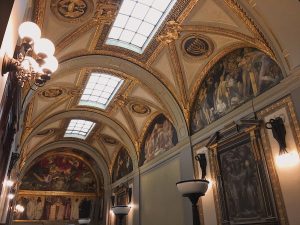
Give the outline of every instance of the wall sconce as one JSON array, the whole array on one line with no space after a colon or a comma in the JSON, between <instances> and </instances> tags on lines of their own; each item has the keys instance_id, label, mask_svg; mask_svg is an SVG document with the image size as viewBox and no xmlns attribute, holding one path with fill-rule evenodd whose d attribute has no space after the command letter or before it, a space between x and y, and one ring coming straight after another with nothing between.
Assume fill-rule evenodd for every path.
<instances>
[{"instance_id":1,"label":"wall sconce","mask_svg":"<svg viewBox=\"0 0 300 225\"><path fill-rule=\"evenodd\" d=\"M25 82L33 80L36 85L40 87L44 85L50 78L51 74L55 72L58 67L58 63L57 59L53 56L55 51L54 44L49 40L45 38L41 38L41 30L35 23L31 22L25 22L20 25L19 30L19 36L22 40L22 43L18 52L16 58L11 58L5 53L2 66L2 76L8 72L16 72L16 76L22 88Z\"/></svg>"},{"instance_id":2,"label":"wall sconce","mask_svg":"<svg viewBox=\"0 0 300 225\"><path fill-rule=\"evenodd\" d=\"M207 163L205 154L198 154L195 158L198 162L202 171L202 179L187 180L181 181L176 183L178 190L182 195L184 197L188 197L190 200L192 204L193 221L193 225L200 225L200 221L198 213L198 208L197 204L199 199L199 197L204 196L208 188L209 183L210 182L205 179L206 175L206 171Z\"/></svg>"},{"instance_id":3,"label":"wall sconce","mask_svg":"<svg viewBox=\"0 0 300 225\"><path fill-rule=\"evenodd\" d=\"M286 142L285 138L286 134L286 130L285 128L283 119L281 117L277 117L274 119L270 119L265 125L266 128L272 130L273 137L275 138L279 145L280 151L279 150L279 155L283 155L282 154L288 153L286 149Z\"/></svg>"}]
</instances>

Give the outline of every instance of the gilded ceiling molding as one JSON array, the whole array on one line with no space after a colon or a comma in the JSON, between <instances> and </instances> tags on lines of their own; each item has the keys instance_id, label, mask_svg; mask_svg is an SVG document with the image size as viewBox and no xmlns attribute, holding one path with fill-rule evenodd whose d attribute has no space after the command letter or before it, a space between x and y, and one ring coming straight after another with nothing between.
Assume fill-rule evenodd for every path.
<instances>
[{"instance_id":1,"label":"gilded ceiling molding","mask_svg":"<svg viewBox=\"0 0 300 225\"><path fill-rule=\"evenodd\" d=\"M56 44L56 54L57 54L64 49L74 41L84 34L88 31L92 29L94 27L98 25L98 22L92 19L82 25L74 31L70 33L69 33L60 41Z\"/></svg>"},{"instance_id":2,"label":"gilded ceiling molding","mask_svg":"<svg viewBox=\"0 0 300 225\"><path fill-rule=\"evenodd\" d=\"M175 43L173 42L168 44L168 48L171 59L171 63L173 68L175 72L176 81L177 85L179 88L180 98L182 102L185 118L187 116L186 113L188 111L189 107L189 103L187 93L187 80L186 82L184 71L181 65L176 47Z\"/></svg>"},{"instance_id":3,"label":"gilded ceiling molding","mask_svg":"<svg viewBox=\"0 0 300 225\"><path fill-rule=\"evenodd\" d=\"M205 34L209 33L213 34L217 34L232 38L243 41L256 46L263 51L269 56L273 59L275 59L275 57L274 53L270 47L263 41L260 39L251 37L242 33L228 29L220 27L207 26L203 25L183 25L182 27L182 31L189 32L205 33Z\"/></svg>"},{"instance_id":4,"label":"gilded ceiling molding","mask_svg":"<svg viewBox=\"0 0 300 225\"><path fill-rule=\"evenodd\" d=\"M123 59L135 64L141 67L150 73L155 77L168 88L168 89L178 101L179 97L176 92L174 86L157 71L149 66L151 66L152 65L147 65L138 60L125 55L123 53L121 54L115 51L98 50L96 51L89 52L85 50L84 51L80 51L66 55L61 58L60 57L60 62L68 61L69 60L73 58L84 56L95 55L106 55L115 57ZM162 48L164 47L164 44L161 44Z\"/></svg>"},{"instance_id":5,"label":"gilded ceiling molding","mask_svg":"<svg viewBox=\"0 0 300 225\"><path fill-rule=\"evenodd\" d=\"M94 193L90 193L74 192L70 192L52 191L35 191L23 190L19 190L18 192L18 196L26 196L30 195L39 196L66 196L75 197L73 196L82 197L91 197L93 198L97 196L99 196ZM23 221L28 223L29 220L25 220ZM16 220L17 222L20 221L20 222L24 220ZM36 220L32 220L32 222L36 222Z\"/></svg>"},{"instance_id":6,"label":"gilded ceiling molding","mask_svg":"<svg viewBox=\"0 0 300 225\"><path fill-rule=\"evenodd\" d=\"M236 0L224 0L224 1L227 5L234 13L238 15L241 20L245 23L247 27L255 36L257 38L261 40L269 47L269 44L267 43L265 38L263 34L255 24L254 22L247 14L238 3Z\"/></svg>"},{"instance_id":7,"label":"gilded ceiling molding","mask_svg":"<svg viewBox=\"0 0 300 225\"><path fill-rule=\"evenodd\" d=\"M100 35L101 35L101 32L103 28L103 24L99 24L98 26L97 24L96 30L91 40L88 48L88 52L92 52L95 48Z\"/></svg>"},{"instance_id":8,"label":"gilded ceiling molding","mask_svg":"<svg viewBox=\"0 0 300 225\"><path fill-rule=\"evenodd\" d=\"M134 141L135 146L137 146L138 134L138 133L135 123L128 110L127 107L121 107L120 110L122 111L125 118L130 128L131 132L132 132L134 137L135 137L135 143Z\"/></svg>"},{"instance_id":9,"label":"gilded ceiling molding","mask_svg":"<svg viewBox=\"0 0 300 225\"><path fill-rule=\"evenodd\" d=\"M25 140L32 130L31 126L32 120L32 116L34 105L35 98L33 97L32 101L31 101L27 107L25 115L23 127L23 131L21 136L20 143L23 143L24 139Z\"/></svg>"},{"instance_id":10,"label":"gilded ceiling molding","mask_svg":"<svg viewBox=\"0 0 300 225\"><path fill-rule=\"evenodd\" d=\"M120 52L127 57L133 58L143 63L146 63L149 58L150 58L152 54L159 45L160 44L156 39L164 28L165 24L163 23L161 27L157 32L153 38L153 39L143 53L144 54L139 54L130 50L116 46L110 45L106 45L105 43L110 27L109 25L105 25L99 38L96 45L95 50L103 50L115 52ZM192 0L178 0L174 6L170 13L166 18L165 21L175 21L181 14L185 12L186 8L188 9L188 13L192 6L191 1ZM192 3L194 3L195 5L195 0L193 0Z\"/></svg>"},{"instance_id":11,"label":"gilded ceiling molding","mask_svg":"<svg viewBox=\"0 0 300 225\"><path fill-rule=\"evenodd\" d=\"M98 1L96 4L96 11L95 11L93 19L97 21L99 23L107 24L109 25L114 21L118 11L121 5L121 3L116 1L117 2L107 1Z\"/></svg>"},{"instance_id":12,"label":"gilded ceiling molding","mask_svg":"<svg viewBox=\"0 0 300 225\"><path fill-rule=\"evenodd\" d=\"M48 109L42 112L44 113L39 114L35 119L30 125L30 128L34 127L42 121L43 119L52 114L52 110L56 109L59 106L65 102L69 100L69 96L67 95L64 96L58 99L55 99L55 101L52 100L52 104L46 108Z\"/></svg>"},{"instance_id":13,"label":"gilded ceiling molding","mask_svg":"<svg viewBox=\"0 0 300 225\"><path fill-rule=\"evenodd\" d=\"M32 18L32 21L36 23L40 28L42 30L44 24L44 20L46 8L46 5L47 1L45 0L35 0L33 4L34 6Z\"/></svg>"},{"instance_id":14,"label":"gilded ceiling molding","mask_svg":"<svg viewBox=\"0 0 300 225\"><path fill-rule=\"evenodd\" d=\"M106 161L108 166L109 165L111 164L111 160L109 156L108 151L104 144L102 142L100 136L98 136L97 134L93 136L94 139L96 143L99 147L99 150L96 145L95 147L103 157Z\"/></svg>"},{"instance_id":15,"label":"gilded ceiling molding","mask_svg":"<svg viewBox=\"0 0 300 225\"><path fill-rule=\"evenodd\" d=\"M165 44L169 44L173 42L179 38L180 37L180 33L182 29L181 25L178 22L174 21L168 21L165 26L164 30L156 37L156 40Z\"/></svg>"}]
</instances>

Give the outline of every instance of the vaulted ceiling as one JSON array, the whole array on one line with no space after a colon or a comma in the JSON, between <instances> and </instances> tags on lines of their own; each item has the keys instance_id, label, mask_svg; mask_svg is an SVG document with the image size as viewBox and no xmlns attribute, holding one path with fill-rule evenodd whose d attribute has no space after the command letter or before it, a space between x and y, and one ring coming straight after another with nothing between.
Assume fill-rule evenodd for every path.
<instances>
[{"instance_id":1,"label":"vaulted ceiling","mask_svg":"<svg viewBox=\"0 0 300 225\"><path fill-rule=\"evenodd\" d=\"M84 0L76 2L86 2L88 9L80 16L74 19L58 11L59 0L34 0L32 4L32 19L42 28L42 35L53 41L56 47L56 56L60 62L59 69L44 86L35 90L25 87L22 94L25 102L23 129L21 137L21 166L25 166L29 158L38 156L38 152L64 147L76 148L88 152L103 163L103 170L110 171L118 151L124 145L133 159L134 167L137 167L140 146L147 128L154 117L162 113L173 123L178 135L179 142L188 136L190 111L198 88L206 73L216 61L229 52L240 47L255 47L266 53L278 62L287 74L299 68L300 54L296 47L299 35L292 36L291 32L300 34L300 28L293 26L285 20L299 21L297 10L299 3L295 0L284 4L280 1L268 0L263 1L243 0L238 3L233 0L178 0L174 7L142 55L126 49L105 44L111 26L121 5L121 0ZM91 72L103 72L123 78L125 82L105 110L84 106L78 104L89 76ZM86 140L64 137L65 131L71 119L83 119L97 123ZM193 56L186 47L193 38L199 38L207 44L207 51L200 56ZM288 19L278 16L283 10L290 12Z\"/></svg>"}]
</instances>

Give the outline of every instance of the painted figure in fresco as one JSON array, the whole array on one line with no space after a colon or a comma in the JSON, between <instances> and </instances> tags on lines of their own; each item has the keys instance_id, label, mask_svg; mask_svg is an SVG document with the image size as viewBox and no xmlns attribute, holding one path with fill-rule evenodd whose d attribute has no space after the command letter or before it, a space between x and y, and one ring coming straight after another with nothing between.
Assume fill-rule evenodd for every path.
<instances>
[{"instance_id":1,"label":"painted figure in fresco","mask_svg":"<svg viewBox=\"0 0 300 225\"><path fill-rule=\"evenodd\" d=\"M72 198L71 201L71 212L70 219L73 220L78 220L79 216L79 211L80 199L76 197L77 198Z\"/></svg>"},{"instance_id":2,"label":"painted figure in fresco","mask_svg":"<svg viewBox=\"0 0 300 225\"><path fill-rule=\"evenodd\" d=\"M65 220L69 220L71 215L71 198L67 198L65 208L64 218Z\"/></svg>"},{"instance_id":3,"label":"painted figure in fresco","mask_svg":"<svg viewBox=\"0 0 300 225\"><path fill-rule=\"evenodd\" d=\"M26 213L26 215L29 220L33 220L35 216L35 198L33 197L31 197L27 200L29 200L26 207L27 208Z\"/></svg>"},{"instance_id":4,"label":"painted figure in fresco","mask_svg":"<svg viewBox=\"0 0 300 225\"><path fill-rule=\"evenodd\" d=\"M260 94L275 85L283 79L283 76L279 66L268 56L262 52L253 48L244 48L235 50L222 58L209 70L199 89L191 114L191 127L193 132L197 131L223 116L244 102Z\"/></svg>"},{"instance_id":5,"label":"painted figure in fresco","mask_svg":"<svg viewBox=\"0 0 300 225\"><path fill-rule=\"evenodd\" d=\"M144 143L141 151L139 164L141 165L145 162L147 162L154 158L156 156L165 151L166 151L176 145L178 141L176 131L171 122L161 114L154 119L148 128L147 133L146 132L143 144Z\"/></svg>"},{"instance_id":6,"label":"painted figure in fresco","mask_svg":"<svg viewBox=\"0 0 300 225\"><path fill-rule=\"evenodd\" d=\"M21 184L20 189L27 190L60 191L83 192L94 192L96 185L95 177L88 166L74 157L70 156L57 155L45 157L41 160L32 166L32 167L24 177Z\"/></svg>"},{"instance_id":7,"label":"painted figure in fresco","mask_svg":"<svg viewBox=\"0 0 300 225\"><path fill-rule=\"evenodd\" d=\"M123 148L119 151L119 152L116 158L114 165L112 174L112 178L113 182L125 176L130 173L133 169L132 161L127 151Z\"/></svg>"},{"instance_id":8,"label":"painted figure in fresco","mask_svg":"<svg viewBox=\"0 0 300 225\"><path fill-rule=\"evenodd\" d=\"M38 197L36 203L35 210L35 214L34 219L36 220L40 220L42 218L44 206L45 198L43 197Z\"/></svg>"}]
</instances>

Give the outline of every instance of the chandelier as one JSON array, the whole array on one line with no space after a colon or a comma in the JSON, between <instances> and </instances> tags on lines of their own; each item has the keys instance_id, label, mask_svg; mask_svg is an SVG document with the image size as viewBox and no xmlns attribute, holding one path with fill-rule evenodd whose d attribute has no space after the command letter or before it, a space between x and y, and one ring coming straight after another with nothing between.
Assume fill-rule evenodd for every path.
<instances>
[{"instance_id":1,"label":"chandelier","mask_svg":"<svg viewBox=\"0 0 300 225\"><path fill-rule=\"evenodd\" d=\"M54 44L48 39L44 38L41 38L41 31L39 27L35 23L31 22L25 22L20 25L18 30L19 36L22 42L20 47L17 49L15 58L11 58L5 53L2 66L2 76L8 72L15 72L17 78L22 88L25 82L29 82L33 81L35 85L39 86L43 86L50 78L52 73L56 71L58 67L58 61L54 56L55 48Z\"/></svg>"}]
</instances>

